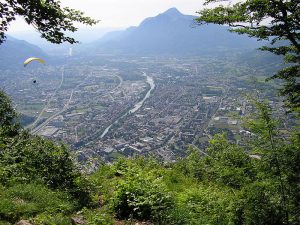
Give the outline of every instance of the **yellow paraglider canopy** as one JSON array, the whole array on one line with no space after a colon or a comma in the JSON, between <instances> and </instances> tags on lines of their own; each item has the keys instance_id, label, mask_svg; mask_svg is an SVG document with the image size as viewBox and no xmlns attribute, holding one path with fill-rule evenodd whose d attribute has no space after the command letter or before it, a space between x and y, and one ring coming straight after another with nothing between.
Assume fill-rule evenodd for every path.
<instances>
[{"instance_id":1,"label":"yellow paraglider canopy","mask_svg":"<svg viewBox=\"0 0 300 225\"><path fill-rule=\"evenodd\" d=\"M45 64L45 61L43 59L34 57L31 57L27 59L24 61L24 67L25 67L30 63L33 61L37 61L43 64Z\"/></svg>"}]
</instances>

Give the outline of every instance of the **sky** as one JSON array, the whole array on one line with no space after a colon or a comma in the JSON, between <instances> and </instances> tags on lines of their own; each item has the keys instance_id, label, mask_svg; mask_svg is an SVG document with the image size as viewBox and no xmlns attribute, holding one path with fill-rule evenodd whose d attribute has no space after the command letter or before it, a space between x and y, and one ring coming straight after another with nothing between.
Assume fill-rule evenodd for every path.
<instances>
[{"instance_id":1,"label":"sky","mask_svg":"<svg viewBox=\"0 0 300 225\"><path fill-rule=\"evenodd\" d=\"M202 8L203 0L61 0L63 6L68 6L72 8L82 10L86 15L96 19L101 20L98 25L95 26L98 28L124 28L132 26L136 26L140 24L145 18L155 16L165 11L170 8L175 7L184 14L195 15L195 12ZM9 32L12 34L18 32L30 31L34 29L30 27L20 18L18 18L17 21L13 22L10 27Z\"/></svg>"}]
</instances>

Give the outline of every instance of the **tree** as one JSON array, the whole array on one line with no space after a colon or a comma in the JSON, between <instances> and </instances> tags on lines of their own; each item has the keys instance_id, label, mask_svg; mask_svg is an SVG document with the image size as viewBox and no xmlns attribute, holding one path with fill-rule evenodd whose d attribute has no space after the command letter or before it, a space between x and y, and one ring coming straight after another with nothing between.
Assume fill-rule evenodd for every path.
<instances>
[{"instance_id":1,"label":"tree","mask_svg":"<svg viewBox=\"0 0 300 225\"><path fill-rule=\"evenodd\" d=\"M205 4L208 4L222 2L229 2L228 5L222 4L213 8L201 10L197 19L198 24L212 23L232 26L229 31L247 35L251 37L255 37L259 40L269 40L271 45L262 47L261 50L268 51L278 55L283 55L286 63L289 63L289 66L283 69L269 79L278 78L284 80L285 83L279 92L286 97L287 106L294 110L299 112L300 108L300 31L300 4L299 0L249 0L240 2L232 5L229 0L206 0Z\"/></svg>"},{"instance_id":2,"label":"tree","mask_svg":"<svg viewBox=\"0 0 300 225\"><path fill-rule=\"evenodd\" d=\"M253 190L259 190L269 192L276 198L271 201L273 205L277 204L277 210L276 217L281 220L283 224L300 224L300 214L299 210L300 194L299 196L300 170L299 164L300 162L300 140L299 129L296 127L295 131L289 132L289 138L283 136L280 130L280 120L275 119L270 106L263 102L254 101L254 105L258 111L252 119L248 120L245 125L254 135L252 141L248 143L248 148L251 149L251 153L260 156L260 159L256 160L256 168L258 172L258 179L252 185ZM257 197L258 199L267 200L265 199L257 193L255 195L249 196L248 200L251 202ZM248 205L251 212L250 214L254 212L250 202ZM256 208L261 210L258 206L256 201ZM263 224L272 224L270 221Z\"/></svg>"},{"instance_id":3,"label":"tree","mask_svg":"<svg viewBox=\"0 0 300 225\"><path fill-rule=\"evenodd\" d=\"M64 144L58 145L51 141L35 136L29 134L28 131L22 131L19 123L18 122L18 116L13 107L10 98L2 91L0 91L0 186L12 182L41 182L54 190L58 189L69 192L74 198L78 200L81 205L86 205L90 203L90 190L91 186L87 181L83 175L78 169L68 148Z\"/></svg>"},{"instance_id":4,"label":"tree","mask_svg":"<svg viewBox=\"0 0 300 225\"><path fill-rule=\"evenodd\" d=\"M83 12L66 7L62 8L59 0L26 0L28 1L20 0L5 0L0 2L0 44L4 42L5 38L6 38L5 33L8 29L11 22L15 20L17 15L23 17L28 24L34 26L35 29L41 33L41 37L44 38L53 43L59 44L63 42L68 42L72 44L77 42L74 38L66 36L65 32L67 31L74 32L78 29L74 26L74 22L78 22L87 25L95 25L98 21L85 16Z\"/></svg>"},{"instance_id":5,"label":"tree","mask_svg":"<svg viewBox=\"0 0 300 225\"><path fill-rule=\"evenodd\" d=\"M0 137L7 136L13 136L17 134L20 127L19 123L17 121L17 114L12 106L10 98L2 91L0 89Z\"/></svg>"}]
</instances>

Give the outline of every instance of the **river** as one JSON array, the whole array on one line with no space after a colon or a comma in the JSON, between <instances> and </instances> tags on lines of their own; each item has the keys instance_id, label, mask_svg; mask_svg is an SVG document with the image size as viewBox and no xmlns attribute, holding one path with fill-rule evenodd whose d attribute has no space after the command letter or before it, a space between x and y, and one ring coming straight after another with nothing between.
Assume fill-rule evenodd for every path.
<instances>
[{"instance_id":1,"label":"river","mask_svg":"<svg viewBox=\"0 0 300 225\"><path fill-rule=\"evenodd\" d=\"M146 76L146 80L149 85L150 85L150 89L149 90L146 94L142 100L137 103L129 110L124 114L118 118L106 128L103 132L100 137L101 138L105 137L106 135L114 124L116 124L120 121L119 120L125 117L129 114L135 113L137 111L141 108L146 100L150 97L151 93L151 91L155 88L155 84L153 78L149 76L145 73L142 75Z\"/></svg>"}]
</instances>

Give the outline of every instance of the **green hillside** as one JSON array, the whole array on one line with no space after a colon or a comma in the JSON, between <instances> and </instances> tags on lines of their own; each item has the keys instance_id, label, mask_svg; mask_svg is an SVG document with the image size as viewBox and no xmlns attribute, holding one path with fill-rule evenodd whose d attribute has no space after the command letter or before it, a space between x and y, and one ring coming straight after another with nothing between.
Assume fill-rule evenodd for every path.
<instances>
[{"instance_id":1,"label":"green hillside","mask_svg":"<svg viewBox=\"0 0 300 225\"><path fill-rule=\"evenodd\" d=\"M271 118L269 108L261 103L257 104L259 112L256 118L248 122L248 126L255 135L248 146L242 147L229 143L224 135L217 135L211 141L204 157L197 149L189 148L189 156L174 163L164 163L151 158L120 159L111 165L102 165L95 174L87 175L80 172L68 148L29 134L21 130L9 98L1 91L0 99L0 224L14 224L21 220L25 220L31 224L60 224L87 224L91 225L106 224L162 224L284 224L300 224L299 202L300 198L300 133L290 133L288 139L283 139L278 133L275 120Z\"/></svg>"}]
</instances>

